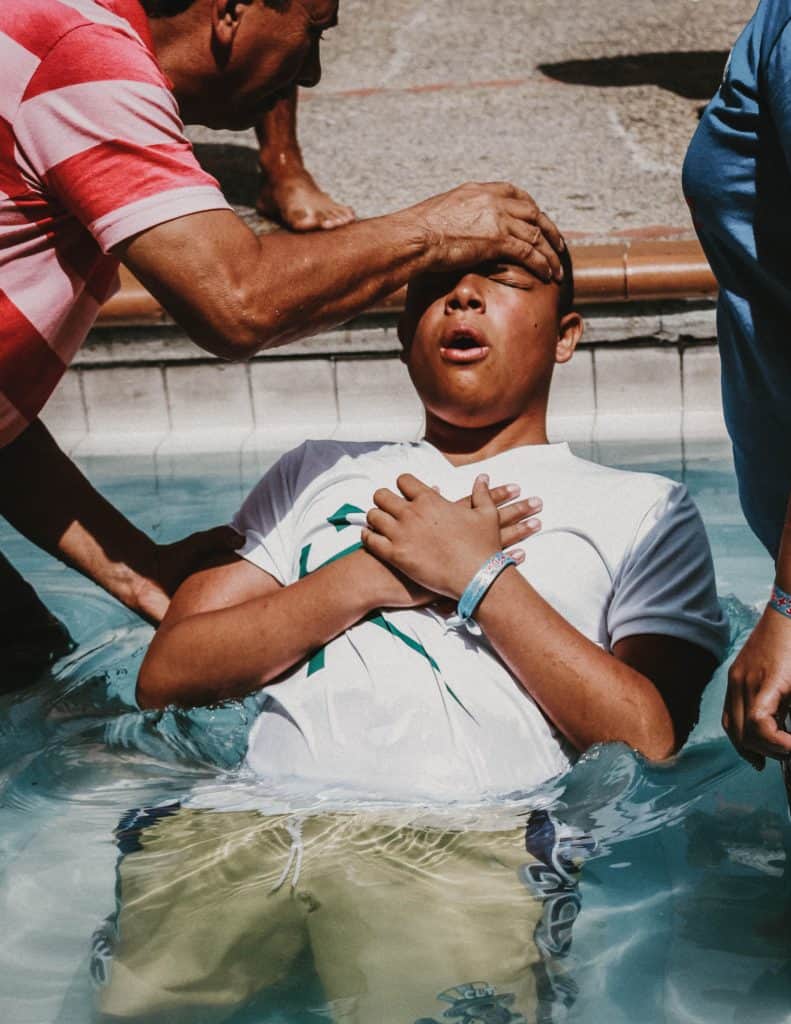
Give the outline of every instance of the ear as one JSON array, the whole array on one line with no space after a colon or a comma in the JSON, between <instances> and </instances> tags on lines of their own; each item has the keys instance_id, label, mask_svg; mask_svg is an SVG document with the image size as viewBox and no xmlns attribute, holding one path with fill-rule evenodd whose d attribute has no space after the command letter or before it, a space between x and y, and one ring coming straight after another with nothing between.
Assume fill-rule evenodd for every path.
<instances>
[{"instance_id":1,"label":"ear","mask_svg":"<svg viewBox=\"0 0 791 1024\"><path fill-rule=\"evenodd\" d=\"M252 0L212 0L211 6L213 42L222 53L230 50L242 19Z\"/></svg>"},{"instance_id":2,"label":"ear","mask_svg":"<svg viewBox=\"0 0 791 1024\"><path fill-rule=\"evenodd\" d=\"M555 353L555 363L565 363L571 359L584 331L584 322L579 313L572 311L561 318L558 328L558 336Z\"/></svg>"}]
</instances>

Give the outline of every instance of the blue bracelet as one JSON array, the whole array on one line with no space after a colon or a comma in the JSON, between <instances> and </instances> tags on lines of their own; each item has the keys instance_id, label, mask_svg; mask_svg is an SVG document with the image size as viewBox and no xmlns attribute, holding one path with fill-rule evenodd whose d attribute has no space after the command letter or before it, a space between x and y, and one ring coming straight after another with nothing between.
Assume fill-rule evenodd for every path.
<instances>
[{"instance_id":1,"label":"blue bracelet","mask_svg":"<svg viewBox=\"0 0 791 1024\"><path fill-rule=\"evenodd\" d=\"M783 590L776 584L774 584L769 604L770 607L786 617L791 618L791 595Z\"/></svg>"},{"instance_id":2,"label":"blue bracelet","mask_svg":"<svg viewBox=\"0 0 791 1024\"><path fill-rule=\"evenodd\" d=\"M480 632L472 617L479 604L493 583L506 567L517 564L513 558L500 551L489 558L474 576L460 597L457 607L457 614L449 619L447 623L450 627L466 626L475 632Z\"/></svg>"}]
</instances>

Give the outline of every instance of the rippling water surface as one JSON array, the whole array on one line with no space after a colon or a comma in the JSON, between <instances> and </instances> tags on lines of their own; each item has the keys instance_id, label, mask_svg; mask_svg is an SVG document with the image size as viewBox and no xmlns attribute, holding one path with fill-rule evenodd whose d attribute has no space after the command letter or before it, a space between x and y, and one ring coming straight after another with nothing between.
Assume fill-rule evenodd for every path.
<instances>
[{"instance_id":1,"label":"rippling water surface","mask_svg":"<svg viewBox=\"0 0 791 1024\"><path fill-rule=\"evenodd\" d=\"M726 670L720 670L706 693L701 720L684 752L670 764L652 767L621 746L596 748L541 793L515 797L501 809L523 823L527 809L540 805L597 843L580 876L581 908L563 969L574 994L553 1006L554 1019L585 1022L786 1022L791 1020L789 852L791 836L782 786L774 764L761 776L739 761L718 728ZM91 935L113 909L117 852L112 831L128 808L154 806L216 790L228 804L249 802L252 783L237 771L255 701L214 710L141 714L133 703L134 676L152 632L86 582L33 549L0 522L0 545L68 626L78 646L46 675L0 702L0 1018L12 1024L73 1024L95 1020L88 969ZM87 468L93 480L141 526L167 540L231 516L261 465L231 456L217 459L95 461ZM711 534L720 590L731 614L734 651L756 618L755 605L765 599L772 567L740 519L729 460L722 449L649 451L625 447L592 453L607 463L682 475L700 506ZM312 964L304 960L277 989L221 1018L196 1010L190 1021L228 1020L238 1024L283 1024L332 1019ZM500 1008L487 1017L457 1016L460 1021L519 1021ZM439 1003L432 1010L439 1021L449 1004Z\"/></svg>"}]
</instances>

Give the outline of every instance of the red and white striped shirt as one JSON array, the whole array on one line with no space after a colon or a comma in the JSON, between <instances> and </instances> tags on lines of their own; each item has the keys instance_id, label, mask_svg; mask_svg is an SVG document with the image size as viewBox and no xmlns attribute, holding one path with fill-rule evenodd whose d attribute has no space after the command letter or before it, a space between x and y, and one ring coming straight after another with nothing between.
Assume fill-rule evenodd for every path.
<instances>
[{"instance_id":1,"label":"red and white striped shirt","mask_svg":"<svg viewBox=\"0 0 791 1024\"><path fill-rule=\"evenodd\" d=\"M183 129L176 102L154 54L146 16L138 0L28 0L0 4L0 447L10 442L37 416L93 324L101 304L117 289L118 261L109 254L112 247L143 230L184 215L228 206L215 180L199 167Z\"/></svg>"}]
</instances>

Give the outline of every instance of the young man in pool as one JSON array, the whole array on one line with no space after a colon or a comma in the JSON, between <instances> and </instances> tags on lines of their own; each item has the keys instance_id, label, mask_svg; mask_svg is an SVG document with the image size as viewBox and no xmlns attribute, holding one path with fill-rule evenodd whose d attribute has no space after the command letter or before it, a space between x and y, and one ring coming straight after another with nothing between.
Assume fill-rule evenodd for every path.
<instances>
[{"instance_id":1,"label":"young man in pool","mask_svg":"<svg viewBox=\"0 0 791 1024\"><path fill-rule=\"evenodd\" d=\"M700 519L683 486L658 476L613 470L574 457L565 444L547 444L546 411L553 366L570 360L583 328L572 307L570 264L563 285L543 284L520 266L490 264L452 275L429 275L413 280L400 330L404 359L426 410L426 440L416 444L309 442L281 459L256 486L233 522L247 540L242 552L195 573L178 592L139 672L138 699L143 708L212 703L267 688L248 743L247 766L303 806L323 789L322 813L296 816L170 808L159 821L145 816L121 830L128 853L119 868L122 901L110 984L102 992L103 1011L117 1018L139 1017L154 1007L169 1020L210 1003L217 1018L285 976L301 951L309 947L336 1020L375 1024L424 1024L442 1016L515 1022L534 1019L547 952L563 952L576 909L572 870L578 853L546 817L529 816L527 831L491 808L451 824L436 805L523 792L562 772L591 744L619 740L658 760L679 750L696 718L702 691L725 647L727 628L716 598L710 553ZM362 797L433 805L431 813L356 810ZM543 498L542 528L534 520L539 502L515 501L520 491ZM501 553L518 539L526 542L512 565Z\"/></svg>"}]
</instances>

